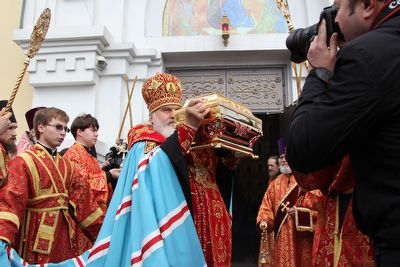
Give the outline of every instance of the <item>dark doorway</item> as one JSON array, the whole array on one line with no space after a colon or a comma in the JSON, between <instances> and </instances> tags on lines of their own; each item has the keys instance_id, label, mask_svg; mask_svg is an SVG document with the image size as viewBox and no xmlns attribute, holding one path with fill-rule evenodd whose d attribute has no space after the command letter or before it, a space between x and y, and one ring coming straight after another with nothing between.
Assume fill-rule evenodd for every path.
<instances>
[{"instance_id":1,"label":"dark doorway","mask_svg":"<svg viewBox=\"0 0 400 267\"><path fill-rule=\"evenodd\" d=\"M258 118L262 119L263 127L263 136L257 143L254 149L255 153L259 158L254 160L248 158L242 159L236 171L236 175L233 188L234 192L233 197L233 257L232 266L240 267L255 266L257 265L260 237L256 229L256 219L259 207L267 187L268 180L267 163L268 156L277 155L278 151L277 142L280 136L281 130L280 123L282 114L255 114Z\"/></svg>"}]
</instances>

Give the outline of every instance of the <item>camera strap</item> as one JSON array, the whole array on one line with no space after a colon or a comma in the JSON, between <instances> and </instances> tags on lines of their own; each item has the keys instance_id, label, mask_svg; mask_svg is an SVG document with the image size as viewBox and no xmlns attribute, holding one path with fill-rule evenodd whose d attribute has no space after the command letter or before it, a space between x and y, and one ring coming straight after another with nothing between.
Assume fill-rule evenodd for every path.
<instances>
[{"instance_id":1,"label":"camera strap","mask_svg":"<svg viewBox=\"0 0 400 267\"><path fill-rule=\"evenodd\" d=\"M382 9L377 16L374 21L371 27L371 30L376 28L382 24L385 21L393 16L400 11L400 0L390 0L386 2Z\"/></svg>"}]
</instances>

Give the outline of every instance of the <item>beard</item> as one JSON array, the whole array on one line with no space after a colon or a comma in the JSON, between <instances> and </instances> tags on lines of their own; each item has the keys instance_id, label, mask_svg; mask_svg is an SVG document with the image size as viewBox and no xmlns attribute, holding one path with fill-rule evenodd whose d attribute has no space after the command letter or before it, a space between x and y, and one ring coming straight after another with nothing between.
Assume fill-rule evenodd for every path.
<instances>
[{"instance_id":1,"label":"beard","mask_svg":"<svg viewBox=\"0 0 400 267\"><path fill-rule=\"evenodd\" d=\"M154 116L153 119L153 129L158 132L166 138L167 138L173 134L175 130L175 129L174 125L169 125L165 123L164 123L156 116Z\"/></svg>"},{"instance_id":2,"label":"beard","mask_svg":"<svg viewBox=\"0 0 400 267\"><path fill-rule=\"evenodd\" d=\"M287 165L283 166L280 166L280 172L284 174L291 174L292 172L291 168Z\"/></svg>"},{"instance_id":3,"label":"beard","mask_svg":"<svg viewBox=\"0 0 400 267\"><path fill-rule=\"evenodd\" d=\"M7 152L8 153L12 155L15 155L17 152L17 147L15 143L13 142L10 142L6 143L2 143L2 144L4 148Z\"/></svg>"}]
</instances>

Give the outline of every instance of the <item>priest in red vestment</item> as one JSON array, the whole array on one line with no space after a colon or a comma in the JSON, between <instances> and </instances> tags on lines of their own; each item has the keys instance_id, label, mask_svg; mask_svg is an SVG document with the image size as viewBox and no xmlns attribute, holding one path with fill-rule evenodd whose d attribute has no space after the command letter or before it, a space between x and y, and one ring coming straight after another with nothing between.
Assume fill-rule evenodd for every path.
<instances>
[{"instance_id":1,"label":"priest in red vestment","mask_svg":"<svg viewBox=\"0 0 400 267\"><path fill-rule=\"evenodd\" d=\"M352 212L352 194L355 183L355 179L351 163L349 156L346 156L342 161L337 164L332 165L320 171L306 175L297 173L295 175L297 182L304 188L309 190L320 189L323 194L319 203L319 214L315 229L313 252L312 262L314 267L322 267L326 266L341 267L371 267L375 266L374 254L370 239L359 230L354 220Z\"/></svg>"},{"instance_id":2,"label":"priest in red vestment","mask_svg":"<svg viewBox=\"0 0 400 267\"><path fill-rule=\"evenodd\" d=\"M66 152L63 157L67 159L73 163L75 168L89 183L96 200L101 209L106 213L109 199L111 199L112 191L111 181L118 179L120 169L115 168L108 171L103 171L100 166L95 156L90 153L90 149L94 147L97 141L99 125L97 119L88 114L83 114L74 119L71 125L71 132L76 141Z\"/></svg>"},{"instance_id":3,"label":"priest in red vestment","mask_svg":"<svg viewBox=\"0 0 400 267\"><path fill-rule=\"evenodd\" d=\"M39 142L15 158L10 162L9 175L5 185L0 191L0 239L16 249L22 258L29 263L46 263L51 262L56 263L81 254L91 247L91 241L95 240L104 218L103 213L96 202L86 180L75 171L69 161L64 159L58 154L56 149L63 141L68 130L67 125L68 117L65 112L56 108L46 108L37 112L34 121L35 132Z\"/></svg>"},{"instance_id":4,"label":"priest in red vestment","mask_svg":"<svg viewBox=\"0 0 400 267\"><path fill-rule=\"evenodd\" d=\"M269 234L268 237L274 239L273 244L267 245L265 254L272 266L304 267L311 266L311 259L312 253L314 224L317 217L317 207L320 193L318 190L310 192L306 192L299 187L291 170L285 159L284 148L280 147L280 164L281 174L274 180L270 183L264 196L257 217L257 227L266 227L268 233L273 233L273 235Z\"/></svg>"},{"instance_id":5,"label":"priest in red vestment","mask_svg":"<svg viewBox=\"0 0 400 267\"><path fill-rule=\"evenodd\" d=\"M215 150L211 149L200 149L192 150L186 157L188 162L191 193L193 209L193 216L196 228L204 254L208 266L231 266L232 252L232 220L217 184L216 175L218 160ZM225 167L232 170L236 167L235 160L227 161Z\"/></svg>"}]
</instances>

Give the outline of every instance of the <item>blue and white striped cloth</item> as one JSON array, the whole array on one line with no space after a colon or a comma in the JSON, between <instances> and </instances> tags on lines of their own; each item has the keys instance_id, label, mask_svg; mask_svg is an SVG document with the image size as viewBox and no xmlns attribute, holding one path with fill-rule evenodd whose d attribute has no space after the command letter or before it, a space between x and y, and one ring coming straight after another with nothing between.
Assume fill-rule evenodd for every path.
<instances>
[{"instance_id":1,"label":"blue and white striped cloth","mask_svg":"<svg viewBox=\"0 0 400 267\"><path fill-rule=\"evenodd\" d=\"M97 239L92 249L81 256L58 263L40 264L32 265L26 264L12 248L5 249L5 243L0 244L0 266L4 267L39 266L54 266L58 267L71 266L117 266L166 266L187 267L206 266L205 260L202 251L190 213L174 169L167 155L158 147L148 154L144 154L144 141L134 145L125 160L119 179L118 184L107 212L105 220Z\"/></svg>"}]
</instances>

